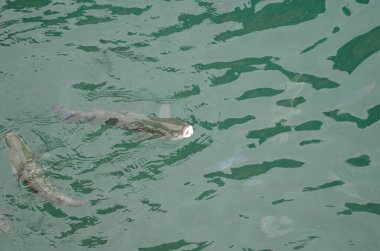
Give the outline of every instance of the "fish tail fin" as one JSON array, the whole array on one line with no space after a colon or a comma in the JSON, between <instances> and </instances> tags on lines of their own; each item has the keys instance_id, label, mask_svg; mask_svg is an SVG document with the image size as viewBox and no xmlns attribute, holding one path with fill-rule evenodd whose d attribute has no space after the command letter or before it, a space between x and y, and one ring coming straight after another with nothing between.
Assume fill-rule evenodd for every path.
<instances>
[{"instance_id":1,"label":"fish tail fin","mask_svg":"<svg viewBox=\"0 0 380 251\"><path fill-rule=\"evenodd\" d=\"M76 207L82 206L88 203L90 201L86 200L75 200L72 199L65 201L61 204L65 206Z\"/></svg>"},{"instance_id":2,"label":"fish tail fin","mask_svg":"<svg viewBox=\"0 0 380 251\"><path fill-rule=\"evenodd\" d=\"M51 198L49 198L49 199L54 202L61 205L65 206L74 207L78 207L86 204L90 201L86 200L75 200L63 194L56 192L50 196L46 196Z\"/></svg>"}]
</instances>

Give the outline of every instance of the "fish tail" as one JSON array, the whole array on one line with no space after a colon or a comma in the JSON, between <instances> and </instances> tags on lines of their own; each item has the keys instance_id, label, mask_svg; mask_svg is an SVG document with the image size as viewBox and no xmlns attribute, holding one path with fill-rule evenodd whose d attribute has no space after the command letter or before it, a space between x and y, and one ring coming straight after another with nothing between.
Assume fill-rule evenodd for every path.
<instances>
[{"instance_id":1,"label":"fish tail","mask_svg":"<svg viewBox=\"0 0 380 251\"><path fill-rule=\"evenodd\" d=\"M61 205L72 207L78 207L84 205L88 203L88 200L75 200L67 196L60 193L55 192L54 194L51 194L51 196L46 196L51 198L47 198L54 202Z\"/></svg>"},{"instance_id":2,"label":"fish tail","mask_svg":"<svg viewBox=\"0 0 380 251\"><path fill-rule=\"evenodd\" d=\"M82 206L88 203L90 201L86 200L75 200L71 199L71 200L66 201L63 203L62 204L62 205L72 207L77 207Z\"/></svg>"}]
</instances>

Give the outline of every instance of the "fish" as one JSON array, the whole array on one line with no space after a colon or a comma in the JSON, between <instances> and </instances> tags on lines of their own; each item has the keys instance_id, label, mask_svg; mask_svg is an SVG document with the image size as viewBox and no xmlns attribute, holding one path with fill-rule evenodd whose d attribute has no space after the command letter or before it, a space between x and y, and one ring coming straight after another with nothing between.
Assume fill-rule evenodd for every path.
<instances>
[{"instance_id":1,"label":"fish","mask_svg":"<svg viewBox=\"0 0 380 251\"><path fill-rule=\"evenodd\" d=\"M73 122L73 121L92 122L108 125L110 125L129 130L143 132L153 135L158 135L165 138L178 139L190 137L193 133L193 127L185 122L181 120L173 118L165 118L159 117L153 114L147 115L127 111L123 112L111 112L99 110L86 113L84 112L71 110L61 106L54 106L53 109L62 117L64 121Z\"/></svg>"},{"instance_id":2,"label":"fish","mask_svg":"<svg viewBox=\"0 0 380 251\"><path fill-rule=\"evenodd\" d=\"M8 158L10 162L12 173L17 176L34 192L43 198L51 202L66 206L75 207L81 206L87 203L87 200L75 200L59 192L55 191L55 189L43 173L43 169L38 165L33 157L33 155L28 146L19 135L14 132L7 132L4 137L5 139L5 146Z\"/></svg>"}]
</instances>

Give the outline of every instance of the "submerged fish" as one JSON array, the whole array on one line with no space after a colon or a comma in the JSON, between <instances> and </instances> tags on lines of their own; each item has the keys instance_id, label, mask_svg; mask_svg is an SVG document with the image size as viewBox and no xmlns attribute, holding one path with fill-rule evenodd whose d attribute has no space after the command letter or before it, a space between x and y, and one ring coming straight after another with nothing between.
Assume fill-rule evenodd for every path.
<instances>
[{"instance_id":1,"label":"submerged fish","mask_svg":"<svg viewBox=\"0 0 380 251\"><path fill-rule=\"evenodd\" d=\"M79 200L75 200L62 194L63 193L56 192L54 188L46 178L41 167L37 165L28 146L24 142L15 132L9 132L5 134L5 144L9 161L10 161L13 174L16 175L29 186L32 190L45 199L55 203L67 206L72 206L74 207L84 205L88 201Z\"/></svg>"},{"instance_id":2,"label":"submerged fish","mask_svg":"<svg viewBox=\"0 0 380 251\"><path fill-rule=\"evenodd\" d=\"M189 138L193 133L193 127L185 122L178 119L170 118L161 118L154 115L146 115L130 112L115 112L97 111L86 113L79 111L75 111L59 106L55 106L54 109L67 121L89 121L109 125L113 125L122 128L124 128L135 131L140 131L159 136L171 138Z\"/></svg>"}]
</instances>

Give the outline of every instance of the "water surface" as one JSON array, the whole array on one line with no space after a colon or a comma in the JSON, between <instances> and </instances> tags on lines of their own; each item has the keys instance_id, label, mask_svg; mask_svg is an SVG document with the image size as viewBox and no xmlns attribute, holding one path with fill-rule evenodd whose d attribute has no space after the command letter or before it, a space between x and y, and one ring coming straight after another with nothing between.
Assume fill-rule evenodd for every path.
<instances>
[{"instance_id":1,"label":"water surface","mask_svg":"<svg viewBox=\"0 0 380 251\"><path fill-rule=\"evenodd\" d=\"M38 162L57 189L75 198L90 199L90 204L77 208L66 208L45 201L31 192L12 175L5 151L1 148L0 208L12 212L0 217L11 225L9 233L0 232L1 250L150 250L379 250L380 214L379 166L380 92L379 83L380 51L380 2L373 0L327 1L323 0L285 0L183 1L167 0L145 1L103 1L7 0L0 3L0 134L13 130L22 136L39 158ZM85 123L64 123L50 107L57 104L76 110L132 111L146 114L159 113L161 107L170 105L171 115L192 124L196 133L188 139L174 141L157 138L146 138L140 134L108 126Z\"/></svg>"}]
</instances>

